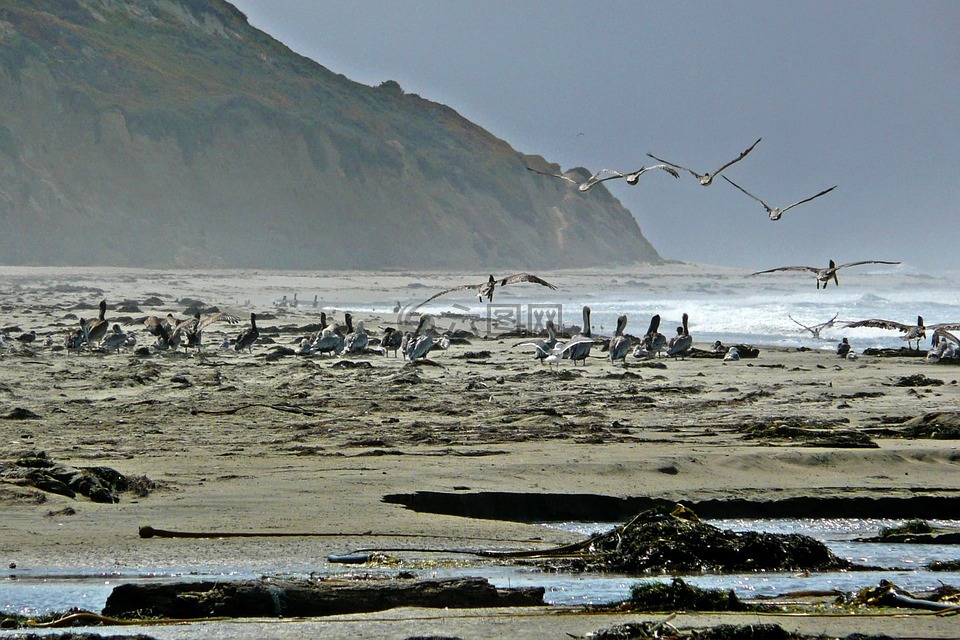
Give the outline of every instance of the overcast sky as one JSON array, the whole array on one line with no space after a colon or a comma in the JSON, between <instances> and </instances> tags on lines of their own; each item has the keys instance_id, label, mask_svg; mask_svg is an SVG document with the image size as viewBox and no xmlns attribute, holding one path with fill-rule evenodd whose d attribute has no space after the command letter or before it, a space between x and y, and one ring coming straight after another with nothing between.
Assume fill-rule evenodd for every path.
<instances>
[{"instance_id":1,"label":"overcast sky","mask_svg":"<svg viewBox=\"0 0 960 640\"><path fill-rule=\"evenodd\" d=\"M960 269L960 117L960 2L688 2L497 0L405 0L401 1L233 0L255 26L330 69L367 85L396 79L405 90L448 105L524 153L538 154L564 167L611 168L629 172L652 162L647 151L700 172L715 170L762 136L763 140L746 159L724 173L772 206L784 206L837 184L835 192L790 211L772 223L761 206L721 180L703 188L687 173L678 181L661 172L645 175L637 187L610 181L611 191L632 211L645 235L665 258L759 269L788 264L813 265L869 259L899 260L922 269Z\"/></svg>"}]
</instances>

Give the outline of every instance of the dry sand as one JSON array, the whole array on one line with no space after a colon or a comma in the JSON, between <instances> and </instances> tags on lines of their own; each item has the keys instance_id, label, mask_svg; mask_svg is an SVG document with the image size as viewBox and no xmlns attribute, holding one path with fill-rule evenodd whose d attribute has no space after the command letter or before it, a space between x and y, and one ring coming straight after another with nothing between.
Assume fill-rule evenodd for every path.
<instances>
[{"instance_id":1,"label":"dry sand","mask_svg":"<svg viewBox=\"0 0 960 640\"><path fill-rule=\"evenodd\" d=\"M412 546L388 534L421 534L451 537L424 541L431 546L468 547L459 537L487 538L469 545L510 549L570 541L572 536L534 524L421 513L381 500L386 495L430 491L458 494L498 492L643 496L695 502L707 499L781 500L788 497L956 495L960 486L955 442L872 436L880 448L809 448L790 442L745 440L742 426L790 417L806 424L844 419L831 430L851 433L932 411L960 409L959 370L908 358L841 360L829 352L762 349L759 359L729 363L713 360L666 361L666 369L612 366L597 347L584 368L563 364L560 377L510 345L514 339L473 340L435 355L440 366L407 366L402 359L372 355L350 358L371 368L336 368L344 358L290 356L268 362L273 344L293 346L304 333L296 328L319 320L315 308L274 310L269 303L276 291L302 291L306 278L329 299L356 304L362 318L363 302L401 298L393 293L414 281L443 287L451 278L437 274L366 275L150 272L127 273L114 270L5 269L1 272L0 325L59 337L77 321L67 316L74 304L165 296L163 305L143 309L144 313L184 312L175 299L187 296L223 306L252 299L252 310L282 314L260 322L266 338L250 355L216 351L220 330L233 336L239 330L220 324L208 330L205 355L168 353L140 359L127 353L66 355L44 347L0 352L0 416L19 406L41 416L33 420L0 420L0 459L7 460L26 450L42 450L59 462L76 466L105 465L129 475L144 475L162 486L148 496L106 505L0 484L0 562L24 573L42 570L181 568L203 572L238 566L266 573L307 567L337 572L324 556L370 546ZM443 634L465 638L558 638L645 616L562 616L551 611L447 612L412 610L320 621L241 623L202 627L206 637L379 637ZM897 636L956 636L955 619L921 616L909 618L781 618L783 626L812 633L882 630ZM371 532L382 537L179 540L139 540L137 527L144 525L186 531ZM946 381L939 387L899 388L890 383L915 372ZM182 628L149 630L156 637L198 637ZM597 273L563 274L568 281L587 283ZM461 358L466 351L491 351L483 360ZM292 413L265 406L284 404L304 412ZM663 276L696 277L663 267ZM70 506L76 515L47 515Z\"/></svg>"}]
</instances>

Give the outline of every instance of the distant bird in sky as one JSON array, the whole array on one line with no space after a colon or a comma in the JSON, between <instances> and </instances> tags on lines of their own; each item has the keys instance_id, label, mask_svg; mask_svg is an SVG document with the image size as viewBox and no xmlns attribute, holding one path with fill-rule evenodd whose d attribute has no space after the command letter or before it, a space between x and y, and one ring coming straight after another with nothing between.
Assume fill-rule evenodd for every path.
<instances>
[{"instance_id":1,"label":"distant bird in sky","mask_svg":"<svg viewBox=\"0 0 960 640\"><path fill-rule=\"evenodd\" d=\"M808 266L785 266L752 273L752 276L780 271L809 271L816 275L817 288L820 289L820 283L823 282L823 289L826 289L827 284L832 278L837 286L839 286L837 275L839 270L844 268L866 264L900 264L900 261L882 261L872 260L847 263L836 265L834 261L830 260L828 268L823 268Z\"/></svg>"},{"instance_id":2,"label":"distant bird in sky","mask_svg":"<svg viewBox=\"0 0 960 640\"><path fill-rule=\"evenodd\" d=\"M779 208L771 207L759 198L750 193L736 183L725 176L721 176L728 182L742 192L758 202L765 208L769 216L770 220L775 221L780 219L784 213L790 209L819 197L828 193L835 189L837 185L824 190L813 196L801 200L783 208Z\"/></svg>"},{"instance_id":3,"label":"distant bird in sky","mask_svg":"<svg viewBox=\"0 0 960 640\"><path fill-rule=\"evenodd\" d=\"M846 323L846 327L851 328L865 327L886 329L891 330L897 330L901 332L900 338L908 342L908 348L912 348L911 342L916 339L918 351L920 340L926 337L926 330L931 328L935 333L939 330L954 331L960 329L960 323L941 323L930 325L925 325L922 316L918 315L916 326L883 319L870 319Z\"/></svg>"},{"instance_id":4,"label":"distant bird in sky","mask_svg":"<svg viewBox=\"0 0 960 640\"><path fill-rule=\"evenodd\" d=\"M698 179L702 186L709 186L715 178L725 169L746 157L761 140L763 138L758 138L752 145L745 150L736 158L728 162L712 173L706 173L702 174L680 165L666 161L648 152L648 156L660 162L668 165L672 167L686 171Z\"/></svg>"},{"instance_id":5,"label":"distant bird in sky","mask_svg":"<svg viewBox=\"0 0 960 640\"><path fill-rule=\"evenodd\" d=\"M481 302L485 296L488 302L492 302L494 294L495 288L518 283L529 282L545 286L553 290L557 290L557 287L534 275L527 273L518 273L499 279L495 279L491 273L487 281L477 284L472 284L462 285L445 290L432 296L417 306L421 306L440 296L457 291L461 291L475 289Z\"/></svg>"},{"instance_id":6,"label":"distant bird in sky","mask_svg":"<svg viewBox=\"0 0 960 640\"><path fill-rule=\"evenodd\" d=\"M838 312L833 318L825 322L808 326L798 321L788 314L788 318L803 328L803 330L810 331L815 339L820 339L820 332L824 329L832 327L839 314Z\"/></svg>"}]
</instances>

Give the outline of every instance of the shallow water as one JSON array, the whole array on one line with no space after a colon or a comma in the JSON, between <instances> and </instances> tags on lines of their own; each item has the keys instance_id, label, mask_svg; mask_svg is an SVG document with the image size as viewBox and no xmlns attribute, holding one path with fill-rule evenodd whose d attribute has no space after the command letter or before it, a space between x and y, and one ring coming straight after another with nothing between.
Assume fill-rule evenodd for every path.
<instances>
[{"instance_id":1,"label":"shallow water","mask_svg":"<svg viewBox=\"0 0 960 640\"><path fill-rule=\"evenodd\" d=\"M813 573L809 575L793 573L770 573L683 576L685 580L699 587L733 589L743 598L774 595L799 590L830 590L851 591L875 585L884 578L908 590L929 590L943 583L960 585L960 572L930 572L922 567L930 561L960 559L960 547L947 545L897 545L855 542L854 538L875 535L881 527L903 524L903 520L857 519L769 519L757 520L737 519L709 521L720 528L763 531L774 533L802 533L820 539L835 553L856 563L884 567L887 571ZM27 575L5 570L0 579L0 611L30 616L77 607L96 612L101 610L113 588L121 583L178 582L197 580L233 580L257 578L264 574L252 566L226 568L220 572L198 573L175 567L160 568L150 572L111 572L92 569L71 572L34 570ZM543 586L546 590L545 600L552 605L573 605L606 603L627 599L632 585L642 579L634 576L588 573L583 574L547 573L529 567L500 566L478 561L475 565L411 570L422 577L483 576L499 587ZM612 523L552 523L544 525L586 535L611 529ZM397 567L343 567L332 565L330 573L395 574ZM309 577L309 569L291 568L269 574L284 577ZM959 528L960 521L929 521L936 526ZM414 556L403 554L414 568L418 562ZM669 581L672 576L650 576L654 580Z\"/></svg>"}]
</instances>

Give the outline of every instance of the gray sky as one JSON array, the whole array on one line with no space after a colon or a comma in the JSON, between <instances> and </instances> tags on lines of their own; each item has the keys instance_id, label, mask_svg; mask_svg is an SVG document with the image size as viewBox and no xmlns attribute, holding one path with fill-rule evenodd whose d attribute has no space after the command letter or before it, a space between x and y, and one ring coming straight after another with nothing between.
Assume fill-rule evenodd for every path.
<instances>
[{"instance_id":1,"label":"gray sky","mask_svg":"<svg viewBox=\"0 0 960 640\"><path fill-rule=\"evenodd\" d=\"M960 180L960 2L689 2L494 0L406 0L402 1L234 0L254 25L328 68L367 85L393 78L407 91L450 106L524 153L538 154L567 168L634 170L652 162L646 151L701 172L714 170L763 136L751 155L724 173L772 206L784 206L837 184L838 189L771 222L761 206L721 180L704 189L687 173L678 181L661 172L645 175L637 187L610 181L611 191L634 213L645 235L666 258L752 268L876 259L900 260L922 269L960 269Z\"/></svg>"}]
</instances>

